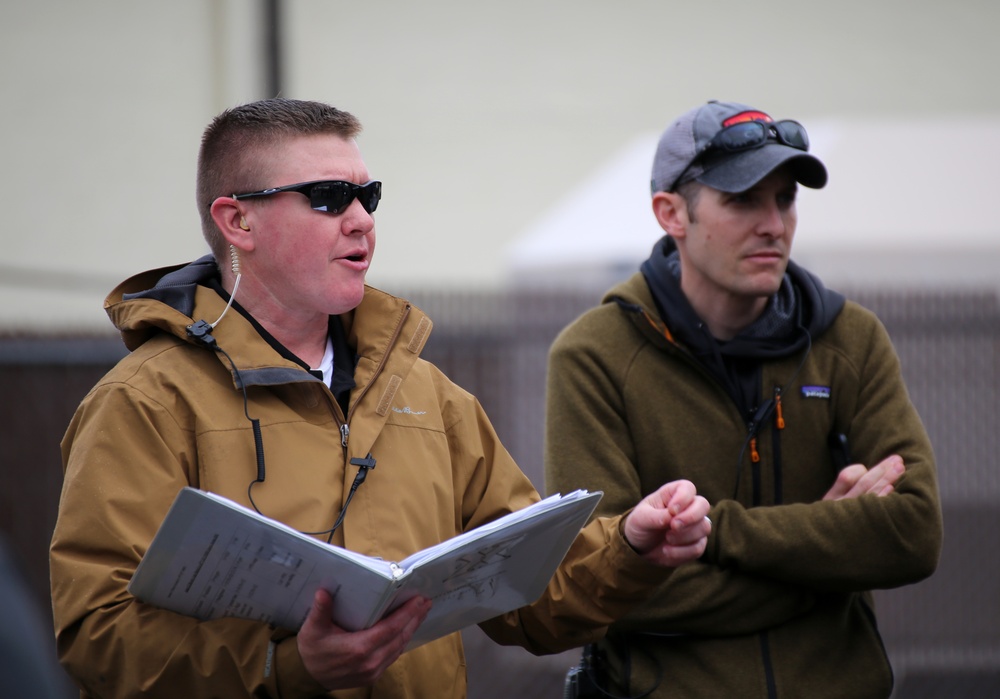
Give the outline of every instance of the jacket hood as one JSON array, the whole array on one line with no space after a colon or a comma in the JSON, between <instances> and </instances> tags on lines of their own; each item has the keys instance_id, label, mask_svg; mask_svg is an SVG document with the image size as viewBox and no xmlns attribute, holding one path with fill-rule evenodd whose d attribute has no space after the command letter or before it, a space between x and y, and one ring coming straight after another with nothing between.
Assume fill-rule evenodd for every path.
<instances>
[{"instance_id":1,"label":"jacket hood","mask_svg":"<svg viewBox=\"0 0 1000 699\"><path fill-rule=\"evenodd\" d=\"M798 351L829 328L843 307L845 299L842 295L826 288L816 276L790 260L781 287L770 301L762 316L732 340L719 342L712 338L681 290L679 259L675 242L670 236L665 236L656 243L650 256L641 266L641 273L651 293L657 313L675 337L691 347L699 354L719 352L725 356L753 359L769 359L787 356ZM620 287L618 291L629 293Z\"/></svg>"},{"instance_id":2,"label":"jacket hood","mask_svg":"<svg viewBox=\"0 0 1000 699\"><path fill-rule=\"evenodd\" d=\"M105 300L104 307L112 322L119 331L129 350L134 350L158 332L167 332L189 341L186 328L195 321L195 317L214 320L220 316L227 302L208 285L220 277L214 256L207 255L193 262L150 270L130 277L116 287Z\"/></svg>"}]
</instances>

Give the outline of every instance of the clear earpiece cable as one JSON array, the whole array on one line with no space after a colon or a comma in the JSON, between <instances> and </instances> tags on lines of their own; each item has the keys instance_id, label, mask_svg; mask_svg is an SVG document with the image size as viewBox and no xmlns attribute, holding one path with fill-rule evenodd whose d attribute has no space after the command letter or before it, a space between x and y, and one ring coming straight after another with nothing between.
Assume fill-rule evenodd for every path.
<instances>
[{"instance_id":1,"label":"clear earpiece cable","mask_svg":"<svg viewBox=\"0 0 1000 699\"><path fill-rule=\"evenodd\" d=\"M230 249L232 268L233 273L236 275L233 290L230 296L229 302L217 320L210 325L213 330L226 314L232 305L240 283L241 278L240 263L238 253L234 245L230 245Z\"/></svg>"}]
</instances>

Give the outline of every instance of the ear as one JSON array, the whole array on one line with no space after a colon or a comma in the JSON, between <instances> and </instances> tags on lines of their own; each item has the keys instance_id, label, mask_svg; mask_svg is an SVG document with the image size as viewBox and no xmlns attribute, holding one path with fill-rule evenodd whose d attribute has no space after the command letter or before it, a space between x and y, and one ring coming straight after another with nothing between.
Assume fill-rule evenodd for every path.
<instances>
[{"instance_id":1,"label":"ear","mask_svg":"<svg viewBox=\"0 0 1000 699\"><path fill-rule=\"evenodd\" d=\"M652 207L654 215L663 230L676 239L685 237L690 220L688 214L686 200L680 195L673 192L657 192L652 199Z\"/></svg>"},{"instance_id":2,"label":"ear","mask_svg":"<svg viewBox=\"0 0 1000 699\"><path fill-rule=\"evenodd\" d=\"M235 246L241 250L248 251L254 249L254 238L250 221L252 207L244 207L236 200L231 197L219 197L211 204L210 211L214 222L227 243Z\"/></svg>"}]
</instances>

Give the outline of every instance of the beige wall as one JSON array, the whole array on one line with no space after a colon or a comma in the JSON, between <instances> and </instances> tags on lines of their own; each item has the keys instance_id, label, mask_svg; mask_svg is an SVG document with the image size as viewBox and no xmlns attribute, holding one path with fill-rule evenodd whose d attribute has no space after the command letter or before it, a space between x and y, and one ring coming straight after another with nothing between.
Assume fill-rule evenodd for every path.
<instances>
[{"instance_id":1,"label":"beige wall","mask_svg":"<svg viewBox=\"0 0 1000 699\"><path fill-rule=\"evenodd\" d=\"M985 0L845 2L698 3L512 0L504 3L387 0L376 3L285 0L286 96L327 100L356 113L367 126L360 143L372 173L385 181L386 199L379 213L379 250L370 280L391 290L420 285L486 287L502 284L504 251L550 207L638 135L659 130L677 113L708 98L736 99L798 119L1000 118L1000 93L993 87L1000 56L993 35L1000 24L1000 5ZM105 326L99 303L110 286L133 271L192 258L204 250L193 205L193 177L200 130L221 107L262 96L256 3L250 0L175 0L169 3L138 3L127 0L22 2L0 3L0 77L4 105L0 138L4 254L0 266L0 327ZM961 206L961 201L929 202L929 206Z\"/></svg>"}]
</instances>

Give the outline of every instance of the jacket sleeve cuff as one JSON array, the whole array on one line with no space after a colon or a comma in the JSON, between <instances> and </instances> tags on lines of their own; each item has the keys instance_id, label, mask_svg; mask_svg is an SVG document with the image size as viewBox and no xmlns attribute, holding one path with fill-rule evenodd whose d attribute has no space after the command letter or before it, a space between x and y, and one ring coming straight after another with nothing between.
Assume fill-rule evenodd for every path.
<instances>
[{"instance_id":1,"label":"jacket sleeve cuff","mask_svg":"<svg viewBox=\"0 0 1000 699\"><path fill-rule=\"evenodd\" d=\"M296 635L274 640L275 648L273 659L273 670L276 674L279 696L291 699L302 697L313 697L326 694L328 690L315 680L305 668L297 646Z\"/></svg>"},{"instance_id":2,"label":"jacket sleeve cuff","mask_svg":"<svg viewBox=\"0 0 1000 699\"><path fill-rule=\"evenodd\" d=\"M660 585L674 568L665 567L649 561L636 551L628 541L624 533L624 523L626 518L631 511L631 509L616 517L617 522L613 529L616 534L609 536L610 554L611 558L617 569L627 572L629 578L642 585Z\"/></svg>"}]
</instances>

